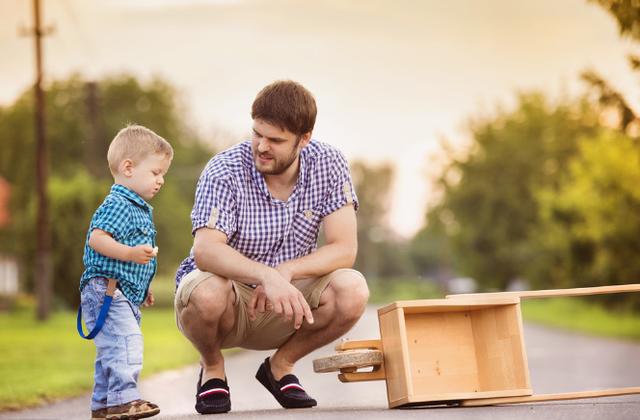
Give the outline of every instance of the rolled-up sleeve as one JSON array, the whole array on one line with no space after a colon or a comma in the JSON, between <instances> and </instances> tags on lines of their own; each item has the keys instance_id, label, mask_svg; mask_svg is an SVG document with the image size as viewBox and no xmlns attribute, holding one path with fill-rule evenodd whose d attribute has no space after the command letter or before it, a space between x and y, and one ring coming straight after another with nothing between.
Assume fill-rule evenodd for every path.
<instances>
[{"instance_id":1,"label":"rolled-up sleeve","mask_svg":"<svg viewBox=\"0 0 640 420\"><path fill-rule=\"evenodd\" d=\"M131 215L130 207L125 201L111 198L107 198L96 211L90 226L90 230L99 229L109 233L117 241L122 241L126 231L130 228L129 223Z\"/></svg>"},{"instance_id":2,"label":"rolled-up sleeve","mask_svg":"<svg viewBox=\"0 0 640 420\"><path fill-rule=\"evenodd\" d=\"M359 205L357 197L351 177L347 161L341 153L337 152L330 169L330 187L321 211L321 217L323 218L346 205L353 205L356 211Z\"/></svg>"},{"instance_id":3,"label":"rolled-up sleeve","mask_svg":"<svg viewBox=\"0 0 640 420\"><path fill-rule=\"evenodd\" d=\"M191 213L192 227L192 235L199 229L204 228L215 229L224 232L229 239L237 230L236 217L236 196L235 191L228 178L220 177L205 170L202 174L198 182L196 190L194 206Z\"/></svg>"}]
</instances>

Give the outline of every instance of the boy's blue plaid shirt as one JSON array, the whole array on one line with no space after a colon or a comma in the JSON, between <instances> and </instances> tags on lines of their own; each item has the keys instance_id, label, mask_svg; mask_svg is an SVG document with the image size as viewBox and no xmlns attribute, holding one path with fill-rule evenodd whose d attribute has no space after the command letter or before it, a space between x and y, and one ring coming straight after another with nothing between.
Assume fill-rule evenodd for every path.
<instances>
[{"instance_id":1,"label":"boy's blue plaid shirt","mask_svg":"<svg viewBox=\"0 0 640 420\"><path fill-rule=\"evenodd\" d=\"M126 297L135 305L140 305L145 299L149 285L156 271L157 261L155 257L147 264L138 264L134 262L127 262L114 259L101 255L89 246L89 238L92 231L97 228L109 233L117 242L130 246L149 244L154 248L155 244L156 231L152 220L152 207L133 191L119 184L114 184L109 194L94 214L87 234L83 259L85 270L81 278L80 285L80 291L90 279L97 277L113 278L117 280L119 288Z\"/></svg>"}]
</instances>

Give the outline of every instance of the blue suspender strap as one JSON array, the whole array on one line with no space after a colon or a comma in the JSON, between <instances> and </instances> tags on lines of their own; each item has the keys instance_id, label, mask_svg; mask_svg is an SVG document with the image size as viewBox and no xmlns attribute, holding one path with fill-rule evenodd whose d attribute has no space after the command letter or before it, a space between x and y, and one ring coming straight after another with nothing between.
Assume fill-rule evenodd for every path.
<instances>
[{"instance_id":1,"label":"blue suspender strap","mask_svg":"<svg viewBox=\"0 0 640 420\"><path fill-rule=\"evenodd\" d=\"M117 283L116 279L108 279L108 284L103 303L99 314L93 329L86 337L83 332L82 321L82 310L81 305L78 310L77 321L77 329L80 337L89 340L93 339L100 331L102 329L110 307L116 287Z\"/></svg>"}]
</instances>

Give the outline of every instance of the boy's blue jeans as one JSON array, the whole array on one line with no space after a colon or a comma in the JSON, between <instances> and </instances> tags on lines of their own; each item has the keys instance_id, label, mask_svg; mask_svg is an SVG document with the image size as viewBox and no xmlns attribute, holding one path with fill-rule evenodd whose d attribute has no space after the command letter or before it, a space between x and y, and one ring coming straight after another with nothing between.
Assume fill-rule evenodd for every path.
<instances>
[{"instance_id":1,"label":"boy's blue jeans","mask_svg":"<svg viewBox=\"0 0 640 420\"><path fill-rule=\"evenodd\" d=\"M91 410L119 405L141 398L136 385L138 376L142 368L143 348L143 341L140 327L141 313L139 308L131 303L120 291L116 290L109 312L102 329L93 340L96 346L96 358L95 363L94 386L91 404ZM107 284L107 280L103 278L94 278L89 281L81 292L81 300L82 314L87 327L90 331L94 326L104 300Z\"/></svg>"}]
</instances>

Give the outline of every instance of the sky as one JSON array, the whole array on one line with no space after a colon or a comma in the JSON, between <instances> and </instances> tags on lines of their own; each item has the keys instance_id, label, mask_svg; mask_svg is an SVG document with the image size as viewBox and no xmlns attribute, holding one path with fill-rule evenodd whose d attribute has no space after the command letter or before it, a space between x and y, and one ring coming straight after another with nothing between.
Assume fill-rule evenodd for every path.
<instances>
[{"instance_id":1,"label":"sky","mask_svg":"<svg viewBox=\"0 0 640 420\"><path fill-rule=\"evenodd\" d=\"M640 110L640 83L628 69L626 56L639 48L620 37L615 21L601 8L585 0L452 0L448 1L414 0L319 0L315 1L269 0L42 0L44 24L54 26L54 32L45 41L46 81L63 78L75 72L93 78L127 72L146 80L160 75L178 88L188 122L219 147L229 146L229 138L240 139L251 131L250 106L259 89L276 79L293 79L303 84L316 96L319 112L313 137L337 146L350 160L359 159L375 164L390 162L397 168L388 221L392 230L407 238L422 226L426 207L439 197L429 182L443 167L441 142L444 138L462 151L469 144L468 119L491 116L498 107L513 107L517 92L539 90L554 98L578 95L584 88L578 77L584 69L595 69L628 97L633 107ZM20 35L21 30L32 25L30 1L0 0L0 105L8 105L34 81L33 40Z\"/></svg>"}]
</instances>

